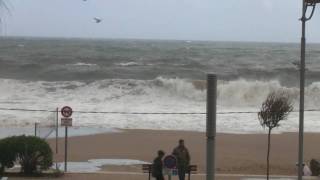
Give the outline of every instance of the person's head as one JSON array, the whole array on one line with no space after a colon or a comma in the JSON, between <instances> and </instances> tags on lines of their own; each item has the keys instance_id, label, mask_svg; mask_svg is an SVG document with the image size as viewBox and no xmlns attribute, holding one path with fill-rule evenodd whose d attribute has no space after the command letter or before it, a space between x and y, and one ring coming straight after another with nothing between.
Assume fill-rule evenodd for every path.
<instances>
[{"instance_id":1,"label":"person's head","mask_svg":"<svg viewBox=\"0 0 320 180\"><path fill-rule=\"evenodd\" d=\"M185 140L181 139L179 141L179 146L182 147L184 146L184 141Z\"/></svg>"},{"instance_id":2,"label":"person's head","mask_svg":"<svg viewBox=\"0 0 320 180\"><path fill-rule=\"evenodd\" d=\"M164 151L160 150L158 152L158 156L161 157L163 157L165 155Z\"/></svg>"}]
</instances>

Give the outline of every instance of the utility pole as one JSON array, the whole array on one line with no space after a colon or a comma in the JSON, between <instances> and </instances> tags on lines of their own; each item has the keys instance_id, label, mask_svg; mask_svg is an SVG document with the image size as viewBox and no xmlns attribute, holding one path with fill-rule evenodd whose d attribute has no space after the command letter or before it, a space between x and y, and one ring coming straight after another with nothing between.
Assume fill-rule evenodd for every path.
<instances>
[{"instance_id":1,"label":"utility pole","mask_svg":"<svg viewBox=\"0 0 320 180\"><path fill-rule=\"evenodd\" d=\"M305 0L301 0L303 1L302 10L302 19L301 17L302 27L301 46L300 68L300 94L299 113L299 142L298 169L298 180L302 180L303 172L303 153L304 147L303 149L304 143L304 99L305 79L305 45L306 43L305 34L306 16L306 5Z\"/></svg>"},{"instance_id":2,"label":"utility pole","mask_svg":"<svg viewBox=\"0 0 320 180\"><path fill-rule=\"evenodd\" d=\"M298 167L298 180L302 180L303 172L303 157L304 151L303 153L304 147L304 104L305 84L305 58L306 40L305 36L306 22L310 20L312 17L314 13L315 7L317 3L320 3L320 0L302 0L302 16L300 20L301 20L302 24L301 47L300 68L300 94L299 115L299 140ZM309 6L310 7L312 8L310 15L307 18L306 14Z\"/></svg>"}]
</instances>

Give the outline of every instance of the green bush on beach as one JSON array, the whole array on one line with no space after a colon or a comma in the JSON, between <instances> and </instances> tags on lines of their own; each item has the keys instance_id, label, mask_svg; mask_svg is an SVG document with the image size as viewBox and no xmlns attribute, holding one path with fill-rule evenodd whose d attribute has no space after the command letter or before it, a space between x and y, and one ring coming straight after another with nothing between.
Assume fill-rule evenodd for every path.
<instances>
[{"instance_id":1,"label":"green bush on beach","mask_svg":"<svg viewBox=\"0 0 320 180\"><path fill-rule=\"evenodd\" d=\"M3 174L5 168L9 168L13 167L16 157L14 150L13 149L15 148L15 144L17 143L13 142L17 139L14 137L11 137L7 138L0 140L0 174Z\"/></svg>"},{"instance_id":2,"label":"green bush on beach","mask_svg":"<svg viewBox=\"0 0 320 180\"><path fill-rule=\"evenodd\" d=\"M41 172L43 170L49 169L52 165L52 151L50 147L46 141L37 137L31 136L26 136L16 136L10 137L0 140L0 174L4 173L5 168L9 168L13 167L14 163L17 162L21 165L21 172L24 174L29 175Z\"/></svg>"}]
</instances>

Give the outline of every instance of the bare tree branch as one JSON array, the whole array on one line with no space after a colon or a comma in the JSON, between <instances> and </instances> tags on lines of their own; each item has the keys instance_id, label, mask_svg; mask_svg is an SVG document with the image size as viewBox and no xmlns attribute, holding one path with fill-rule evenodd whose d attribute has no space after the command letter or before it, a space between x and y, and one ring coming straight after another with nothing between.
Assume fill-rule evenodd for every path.
<instances>
[{"instance_id":1,"label":"bare tree branch","mask_svg":"<svg viewBox=\"0 0 320 180\"><path fill-rule=\"evenodd\" d=\"M0 5L1 11L4 10L10 13L10 9L5 1L6 0L0 0Z\"/></svg>"},{"instance_id":2,"label":"bare tree branch","mask_svg":"<svg viewBox=\"0 0 320 180\"><path fill-rule=\"evenodd\" d=\"M279 91L277 92L273 92L269 94L267 98L263 103L260 112L259 111L258 116L261 126L264 128L270 128L272 129L279 126L279 122L282 120L286 120L289 114L293 109L293 106L289 96L284 92L283 91Z\"/></svg>"},{"instance_id":3,"label":"bare tree branch","mask_svg":"<svg viewBox=\"0 0 320 180\"><path fill-rule=\"evenodd\" d=\"M269 94L267 98L262 104L261 110L258 114L258 118L260 123L263 128L268 128L268 140L267 161L267 180L269 180L269 161L271 142L271 132L273 128L278 127L280 126L279 122L286 119L291 111L293 110L293 106L289 96L288 95L288 94L283 91L276 91L278 92L273 92Z\"/></svg>"}]
</instances>

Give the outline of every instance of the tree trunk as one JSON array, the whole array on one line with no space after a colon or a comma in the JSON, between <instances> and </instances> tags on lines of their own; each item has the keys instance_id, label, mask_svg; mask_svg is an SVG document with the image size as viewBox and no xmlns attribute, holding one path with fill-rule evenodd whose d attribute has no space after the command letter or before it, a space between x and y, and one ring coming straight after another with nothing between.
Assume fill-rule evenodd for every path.
<instances>
[{"instance_id":1,"label":"tree trunk","mask_svg":"<svg viewBox=\"0 0 320 180\"><path fill-rule=\"evenodd\" d=\"M267 159L267 180L269 180L269 162L270 150L271 142L270 144L271 138L271 130L273 129L269 128L268 135L268 144Z\"/></svg>"},{"instance_id":2,"label":"tree trunk","mask_svg":"<svg viewBox=\"0 0 320 180\"><path fill-rule=\"evenodd\" d=\"M0 178L3 174L5 169L5 166L4 165L0 165Z\"/></svg>"}]
</instances>

